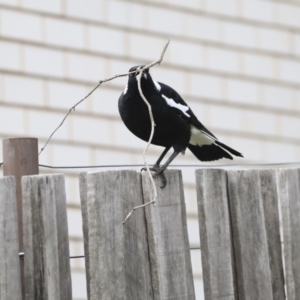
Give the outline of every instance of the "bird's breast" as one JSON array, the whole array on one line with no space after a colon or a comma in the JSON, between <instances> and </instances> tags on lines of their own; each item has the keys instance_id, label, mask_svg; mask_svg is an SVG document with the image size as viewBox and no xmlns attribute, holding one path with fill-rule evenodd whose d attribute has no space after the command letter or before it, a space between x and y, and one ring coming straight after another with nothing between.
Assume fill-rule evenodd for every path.
<instances>
[{"instance_id":1,"label":"bird's breast","mask_svg":"<svg viewBox=\"0 0 300 300\"><path fill-rule=\"evenodd\" d=\"M171 111L169 109L166 105L160 105L148 99L151 106L155 124L155 128L153 140L153 144L163 146L167 146L175 144L188 144L190 137L190 126L187 122ZM119 109L120 115L125 125L131 132L144 141L148 141L151 133L151 123L148 108L142 99L133 99L127 96L128 97L120 97L119 104Z\"/></svg>"}]
</instances>

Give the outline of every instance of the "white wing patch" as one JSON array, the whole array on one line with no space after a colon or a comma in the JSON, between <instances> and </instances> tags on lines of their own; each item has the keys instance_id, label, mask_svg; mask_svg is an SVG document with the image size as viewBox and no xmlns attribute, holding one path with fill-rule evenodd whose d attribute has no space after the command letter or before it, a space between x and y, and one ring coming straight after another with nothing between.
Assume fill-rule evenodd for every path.
<instances>
[{"instance_id":1,"label":"white wing patch","mask_svg":"<svg viewBox=\"0 0 300 300\"><path fill-rule=\"evenodd\" d=\"M158 92L161 90L161 87L159 83L154 80L153 81L153 82Z\"/></svg>"},{"instance_id":2,"label":"white wing patch","mask_svg":"<svg viewBox=\"0 0 300 300\"><path fill-rule=\"evenodd\" d=\"M208 133L202 130L200 130L202 133L211 139L215 141L218 139Z\"/></svg>"},{"instance_id":3,"label":"white wing patch","mask_svg":"<svg viewBox=\"0 0 300 300\"><path fill-rule=\"evenodd\" d=\"M180 103L176 103L172 98L169 98L162 94L162 96L165 100L168 105L175 108L179 109L184 114L188 117L190 117L190 116L187 112L189 109L189 107L181 104Z\"/></svg>"},{"instance_id":4,"label":"white wing patch","mask_svg":"<svg viewBox=\"0 0 300 300\"><path fill-rule=\"evenodd\" d=\"M215 139L216 138L211 137L202 131L191 125L191 135L189 143L196 146L196 145L201 146L206 145L210 145L214 143Z\"/></svg>"},{"instance_id":5,"label":"white wing patch","mask_svg":"<svg viewBox=\"0 0 300 300\"><path fill-rule=\"evenodd\" d=\"M127 92L128 88L128 83L125 87L124 91L123 92L124 96Z\"/></svg>"}]
</instances>

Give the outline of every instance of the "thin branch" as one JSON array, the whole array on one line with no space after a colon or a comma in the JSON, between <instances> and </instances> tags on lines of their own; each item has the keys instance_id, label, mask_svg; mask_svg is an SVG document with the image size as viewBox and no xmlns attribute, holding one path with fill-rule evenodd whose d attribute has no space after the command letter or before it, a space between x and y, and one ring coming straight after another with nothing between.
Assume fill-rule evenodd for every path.
<instances>
[{"instance_id":1,"label":"thin branch","mask_svg":"<svg viewBox=\"0 0 300 300\"><path fill-rule=\"evenodd\" d=\"M82 99L69 109L69 110L61 122L51 134L47 140L44 146L40 149L39 156L43 152L53 136L64 123L67 118L76 107L90 96L95 90L99 88L101 84L105 82L110 81L116 78L126 76L132 73L139 72L138 83L138 89L141 97L147 106L149 111L149 114L151 122L151 133L147 144L143 152L143 156L146 169L149 175L150 180L153 187L154 195L152 200L145 204L140 206L134 207L124 220L123 225L126 222L133 212L135 210L156 202L157 197L157 193L156 186L147 162L146 155L153 138L155 125L151 106L144 95L141 86L141 79L144 71L156 65L161 63L164 57L167 48L171 40L168 40L163 49L159 59L149 64L138 70L137 70L123 74L116 75L107 79L101 81Z\"/></svg>"},{"instance_id":2,"label":"thin branch","mask_svg":"<svg viewBox=\"0 0 300 300\"><path fill-rule=\"evenodd\" d=\"M133 212L137 209L142 208L146 206L151 204L155 204L157 197L157 191L153 177L149 168L146 156L146 154L149 148L153 138L154 134L155 127L155 123L152 111L152 108L150 104L147 100L143 93L141 86L141 81L144 70L148 69L157 64L160 64L162 61L167 48L170 42L170 40L169 39L164 47L159 60L149 64L142 68L137 71L139 71L138 84L138 89L141 97L145 103L147 105L151 122L151 133L147 144L143 152L144 163L152 185L154 193L152 200L151 200L143 205L139 206L133 208L126 217L123 223L124 224L129 218Z\"/></svg>"},{"instance_id":3,"label":"thin branch","mask_svg":"<svg viewBox=\"0 0 300 300\"><path fill-rule=\"evenodd\" d=\"M39 155L43 152L53 136L64 123L65 121L72 111L75 111L75 108L85 100L97 89L101 86L101 84L112 80L116 78L121 77L128 76L129 74L136 73L136 71L131 71L133 72L122 73L124 74L119 74L109 78L99 81L97 85L83 98L79 101L73 106L72 106L66 114L61 122L55 129L51 134L44 145L41 149L39 153ZM146 69L148 69L157 64L160 64L162 61L167 48L170 42L170 40L169 39L164 47L159 60L156 61L149 64L143 68L142 67L141 72L145 70Z\"/></svg>"},{"instance_id":4,"label":"thin branch","mask_svg":"<svg viewBox=\"0 0 300 300\"><path fill-rule=\"evenodd\" d=\"M53 136L64 123L65 121L72 111L75 111L75 108L85 100L92 94L94 93L94 91L100 87L102 83L104 83L112 80L119 77L123 77L127 76L132 73L135 73L135 71L131 71L133 72L128 72L123 74L119 74L109 78L99 81L97 85L83 98L79 101L73 106L72 106L66 114L61 122L55 129L51 134L44 145L41 149L39 153L39 155L43 152Z\"/></svg>"},{"instance_id":5,"label":"thin branch","mask_svg":"<svg viewBox=\"0 0 300 300\"><path fill-rule=\"evenodd\" d=\"M155 200L151 201L150 201L142 205L134 207L128 214L124 220L123 223L124 225L126 222L134 211L138 209L142 208L153 203L155 203Z\"/></svg>"},{"instance_id":6,"label":"thin branch","mask_svg":"<svg viewBox=\"0 0 300 300\"><path fill-rule=\"evenodd\" d=\"M153 204L156 202L157 196L157 191L154 180L149 167L146 156L147 151L152 141L154 133L155 123L152 111L152 108L150 104L147 100L143 93L141 86L141 80L143 72L142 70L139 74L138 83L138 89L141 97L146 104L148 108L150 118L151 122L151 133L147 144L144 150L143 151L143 155L144 161L146 168L148 174L153 188L154 194L153 199L143 205L137 206L132 209L126 217L124 221L123 222L123 226L135 210L142 208L148 205Z\"/></svg>"}]
</instances>

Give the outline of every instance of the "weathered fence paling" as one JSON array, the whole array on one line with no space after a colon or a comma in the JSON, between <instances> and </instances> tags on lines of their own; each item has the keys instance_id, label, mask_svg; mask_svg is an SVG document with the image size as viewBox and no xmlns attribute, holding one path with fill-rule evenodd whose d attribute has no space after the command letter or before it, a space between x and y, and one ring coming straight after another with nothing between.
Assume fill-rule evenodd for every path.
<instances>
[{"instance_id":1,"label":"weathered fence paling","mask_svg":"<svg viewBox=\"0 0 300 300\"><path fill-rule=\"evenodd\" d=\"M154 299L191 300L195 299L189 244L188 238L186 212L181 171L177 170L164 171L168 183L166 187L162 189L159 186L159 180L155 179L158 199L155 205L145 207L151 267L152 283L154 295ZM143 186L144 204L152 200L151 183L146 171L142 176L143 180Z\"/></svg>"},{"instance_id":2,"label":"weathered fence paling","mask_svg":"<svg viewBox=\"0 0 300 300\"><path fill-rule=\"evenodd\" d=\"M233 235L233 241L235 257L235 262L237 273L237 287L239 298L252 300L253 299L262 300L269 299L273 299L271 275L266 231L263 206L260 185L259 170L247 170L245 171L228 171L228 187L230 206Z\"/></svg>"},{"instance_id":3,"label":"weathered fence paling","mask_svg":"<svg viewBox=\"0 0 300 300\"><path fill-rule=\"evenodd\" d=\"M236 291L235 272L231 228L230 213L228 205L227 182L226 171L217 169L204 169L196 171L199 224L200 237L201 241L201 250L204 286L206 300L216 299L229 300L237 299Z\"/></svg>"},{"instance_id":4,"label":"weathered fence paling","mask_svg":"<svg viewBox=\"0 0 300 300\"><path fill-rule=\"evenodd\" d=\"M136 211L134 215L123 226L123 221L130 210L135 206L143 204L140 174L134 171L111 171L107 172L99 172L82 174L80 178L81 199L82 207L85 250L87 275L87 283L89 294L89 299L93 300L104 299L152 299L152 290L150 276L150 267L144 214L143 210Z\"/></svg>"},{"instance_id":5,"label":"weathered fence paling","mask_svg":"<svg viewBox=\"0 0 300 300\"><path fill-rule=\"evenodd\" d=\"M85 243L88 291L91 300L106 299L128 299L132 300L149 299L171 299L190 300L194 299L194 292L186 220L186 216L181 176L179 171L167 171L168 186L164 189L158 188L158 200L156 206L151 205L146 207L146 219L144 209L136 210L123 226L123 221L131 209L149 201L152 195L148 176L144 173L142 182L141 174L134 171L112 171L108 172L87 173L81 175L81 194ZM115 286L112 282L116 282Z\"/></svg>"},{"instance_id":6,"label":"weathered fence paling","mask_svg":"<svg viewBox=\"0 0 300 300\"><path fill-rule=\"evenodd\" d=\"M90 298L90 267L89 260L90 262L89 255L89 247L88 249L89 241L88 223L87 214L87 203L86 199L87 195L87 183L86 181L87 173L81 173L79 176L79 185L81 204L82 219L83 233L84 243L85 263L86 279L87 295L89 300Z\"/></svg>"},{"instance_id":7,"label":"weathered fence paling","mask_svg":"<svg viewBox=\"0 0 300 300\"><path fill-rule=\"evenodd\" d=\"M0 300L20 300L22 299L20 275L19 252L18 233L18 228L17 209L15 180L14 177L5 177L0 179L0 251Z\"/></svg>"},{"instance_id":8,"label":"weathered fence paling","mask_svg":"<svg viewBox=\"0 0 300 300\"><path fill-rule=\"evenodd\" d=\"M276 178L276 174L275 170L259 170L260 182L260 189L262 200L263 205L265 226L268 249L270 272L271 270L271 279L273 296L272 300L280 300L285 298L284 283L283 267L282 256L282 248L280 234L280 229L279 206L278 199Z\"/></svg>"},{"instance_id":9,"label":"weathered fence paling","mask_svg":"<svg viewBox=\"0 0 300 300\"><path fill-rule=\"evenodd\" d=\"M280 169L277 173L279 199L281 206L282 222L283 232L285 268L285 276L287 292L287 296L289 300L295 300L300 299L300 169Z\"/></svg>"},{"instance_id":10,"label":"weathered fence paling","mask_svg":"<svg viewBox=\"0 0 300 300\"><path fill-rule=\"evenodd\" d=\"M197 184L199 216L205 299L241 299L245 300L260 299L280 300L285 299L282 250L280 235L280 217L277 190L279 189L282 198L286 198L286 204L282 213L289 225L282 224L288 237L285 242L291 242L291 234L296 244L291 248L295 249L300 245L294 237L299 236L300 202L299 180L295 177L287 180L286 174L292 170L279 170L279 187L277 183L275 170L207 170L197 170ZM284 255L290 259L286 267L289 271L294 264L299 266L300 248L294 256ZM294 288L293 283L295 282L293 277L291 291L292 299L298 299L297 293ZM290 197L287 191L287 182L294 183L289 192L294 196ZM293 276L299 276L295 266ZM293 213L286 207L291 205L293 206ZM290 250L291 244L288 244L285 252ZM296 222L292 225L290 221L293 217ZM226 294L227 290L232 294ZM290 280L286 275L286 280Z\"/></svg>"},{"instance_id":11,"label":"weathered fence paling","mask_svg":"<svg viewBox=\"0 0 300 300\"><path fill-rule=\"evenodd\" d=\"M16 184L16 195L18 219L19 248L19 252L23 252L23 224L22 217L23 219L22 206L22 186L21 182L22 176L29 175L34 175L39 173L38 160L38 142L37 138L23 138L9 138L3 140L3 176L14 176ZM22 290L22 295L24 300L24 265L23 260L20 260L20 271Z\"/></svg>"},{"instance_id":12,"label":"weathered fence paling","mask_svg":"<svg viewBox=\"0 0 300 300\"><path fill-rule=\"evenodd\" d=\"M25 293L25 300L72 300L68 234L67 217L66 208L65 185L63 175L55 174L54 175L34 176L25 176L22 181L23 205L24 245L24 271Z\"/></svg>"}]
</instances>

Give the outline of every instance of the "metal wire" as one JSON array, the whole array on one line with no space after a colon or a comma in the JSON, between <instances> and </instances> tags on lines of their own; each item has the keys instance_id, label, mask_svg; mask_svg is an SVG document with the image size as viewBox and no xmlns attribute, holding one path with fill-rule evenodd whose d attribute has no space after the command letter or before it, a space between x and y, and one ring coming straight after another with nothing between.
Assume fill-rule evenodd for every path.
<instances>
[{"instance_id":1,"label":"metal wire","mask_svg":"<svg viewBox=\"0 0 300 300\"><path fill-rule=\"evenodd\" d=\"M253 166L273 166L294 165L300 165L300 162L282 162L280 163L253 163L231 164L213 164L209 165L199 164L175 164L168 166L171 167L189 167L206 168L239 167L248 166L246 167ZM143 167L146 165L142 164L126 164L114 165L116 164L110 165L92 165L86 166L88 165L76 166L54 166L42 164L39 164L39 167L47 168L52 169L82 169L103 168L112 168L117 167L115 168L134 167ZM2 167L3 163L4 162L0 162L0 167ZM149 166L154 166L150 164Z\"/></svg>"},{"instance_id":2,"label":"metal wire","mask_svg":"<svg viewBox=\"0 0 300 300\"><path fill-rule=\"evenodd\" d=\"M71 259L84 258L85 258L85 255L80 255L76 256L72 256L68 257ZM20 252L19 255L20 259L24 259L25 254L24 252ZM199 247L191 247L190 250L201 250L201 248Z\"/></svg>"},{"instance_id":3,"label":"metal wire","mask_svg":"<svg viewBox=\"0 0 300 300\"><path fill-rule=\"evenodd\" d=\"M171 167L193 167L204 168L233 167L254 166L269 166L274 165L272 166L289 165L300 165L300 162L288 162L282 163L284 162L280 163L254 163L232 164L220 164L216 165L214 164L210 165L196 164L175 164L168 166ZM80 166L53 166L41 164L38 165L41 167L53 169L80 169L101 168L106 168L121 167L119 168L128 167L143 167L146 165L142 164L131 164L109 165L102 165ZM154 165L150 165L148 166L152 166Z\"/></svg>"}]
</instances>

